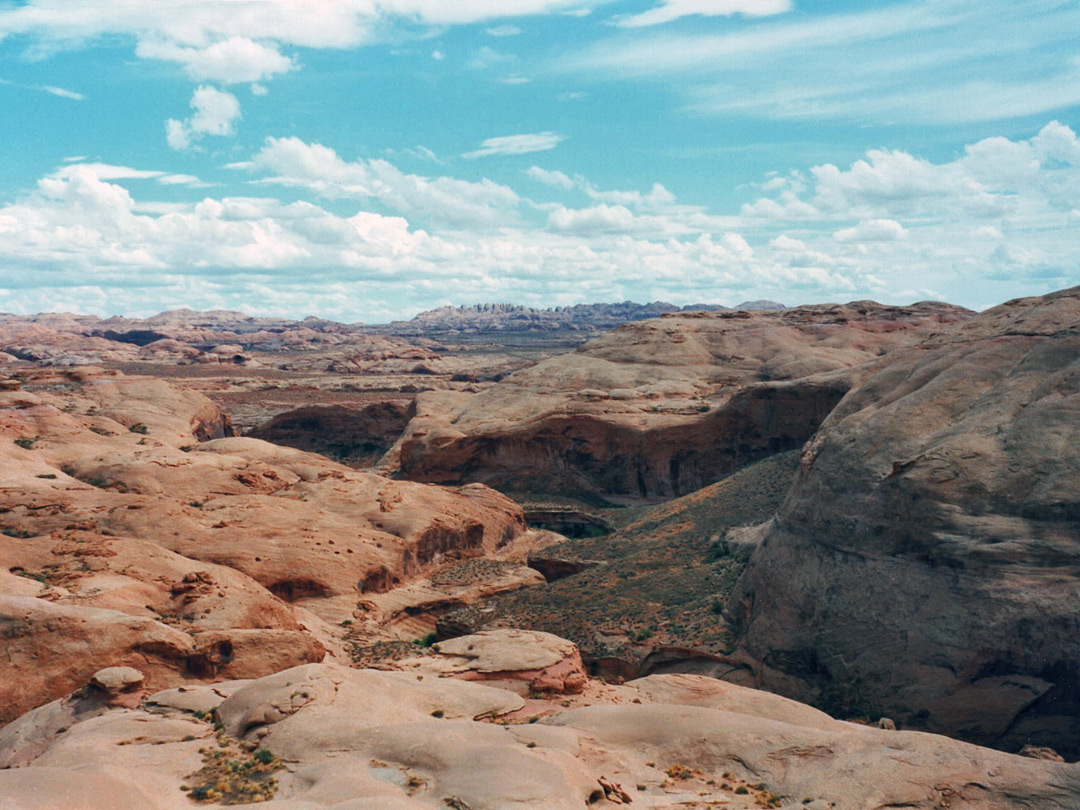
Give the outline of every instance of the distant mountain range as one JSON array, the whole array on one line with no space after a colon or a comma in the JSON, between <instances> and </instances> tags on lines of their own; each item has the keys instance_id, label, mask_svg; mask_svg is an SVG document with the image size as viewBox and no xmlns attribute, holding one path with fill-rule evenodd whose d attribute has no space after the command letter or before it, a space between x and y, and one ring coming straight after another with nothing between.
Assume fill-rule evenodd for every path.
<instances>
[{"instance_id":1,"label":"distant mountain range","mask_svg":"<svg viewBox=\"0 0 1080 810\"><path fill-rule=\"evenodd\" d=\"M478 304L470 306L446 306L423 312L408 321L395 321L387 325L371 326L370 330L405 336L442 332L482 333L487 332L553 331L604 331L629 321L640 321L671 313L695 311L744 310L768 310L785 309L784 305L771 301L759 300L745 302L735 307L727 307L715 304L694 304L681 307L664 302L640 304L634 302L583 304L571 306L540 309L511 304Z\"/></svg>"},{"instance_id":2,"label":"distant mountain range","mask_svg":"<svg viewBox=\"0 0 1080 810\"><path fill-rule=\"evenodd\" d=\"M286 318L252 316L239 312L225 310L199 311L188 309L169 310L143 319L115 316L107 318L67 313L44 313L25 317L0 312L0 331L15 342L35 342L44 334L56 332L143 346L165 338L206 346L225 342L270 349L308 342L333 344L367 334L416 337L497 332L603 332L630 321L639 321L672 313L694 311L785 309L783 305L769 301L749 301L732 308L714 304L696 304L680 307L665 302L639 303L627 301L619 303L602 303L540 309L511 304L478 304L470 306L447 306L421 313L410 320L379 324L345 324L311 316L299 321Z\"/></svg>"}]
</instances>

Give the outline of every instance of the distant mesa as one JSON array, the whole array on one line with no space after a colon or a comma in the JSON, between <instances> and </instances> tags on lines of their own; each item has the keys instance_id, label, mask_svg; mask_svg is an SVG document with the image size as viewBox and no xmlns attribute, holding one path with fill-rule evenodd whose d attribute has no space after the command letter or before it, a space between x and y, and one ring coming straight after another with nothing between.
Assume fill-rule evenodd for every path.
<instances>
[{"instance_id":1,"label":"distant mesa","mask_svg":"<svg viewBox=\"0 0 1080 810\"><path fill-rule=\"evenodd\" d=\"M599 303L540 309L511 304L478 304L470 306L446 306L420 313L409 321L395 321L388 325L371 328L399 335L416 335L432 332L457 332L550 331L566 330L606 331L627 322L644 320L672 313L700 311L725 311L730 308L721 305L700 303L680 307L664 302L641 304L629 301L618 303ZM771 301L759 300L746 302L730 309L741 310L784 310L784 305Z\"/></svg>"}]
</instances>

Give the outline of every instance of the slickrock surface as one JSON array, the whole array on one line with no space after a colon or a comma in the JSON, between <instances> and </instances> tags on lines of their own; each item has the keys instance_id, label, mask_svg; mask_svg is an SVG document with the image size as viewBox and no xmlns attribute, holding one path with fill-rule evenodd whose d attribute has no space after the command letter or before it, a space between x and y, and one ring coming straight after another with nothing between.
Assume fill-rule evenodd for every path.
<instances>
[{"instance_id":1,"label":"slickrock surface","mask_svg":"<svg viewBox=\"0 0 1080 810\"><path fill-rule=\"evenodd\" d=\"M679 314L623 326L579 348L516 373L475 395L443 391L420 394L407 432L381 463L412 480L441 483L482 482L512 491L671 497L691 492L758 458L802 446L859 375L853 370L887 352L916 342L970 315L969 311L938 302L891 308L870 301L772 311Z\"/></svg>"},{"instance_id":2,"label":"slickrock surface","mask_svg":"<svg viewBox=\"0 0 1080 810\"><path fill-rule=\"evenodd\" d=\"M346 468L316 455L230 434L228 422L208 398L153 380L105 374L92 369L64 372L49 369L21 372L20 387L0 391L0 623L4 653L0 658L0 723L72 689L104 666L132 666L143 671L152 689L193 680L258 677L301 663L321 660L328 649L340 648L340 632L330 627L355 613L363 598L425 576L454 561L491 554L526 533L520 507L479 484L453 490L396 481Z\"/></svg>"},{"instance_id":3,"label":"slickrock surface","mask_svg":"<svg viewBox=\"0 0 1080 810\"><path fill-rule=\"evenodd\" d=\"M330 664L307 664L259 679L160 692L131 707L84 689L38 709L0 730L0 786L6 810L176 810L243 798L283 810L463 810L565 810L626 805L659 810L775 808L821 810L882 810L889 807L962 810L1072 810L1080 800L1080 766L1007 754L924 733L886 730L840 722L783 698L695 676L656 676L616 687L586 681L580 694L539 699L453 676L441 678L405 671L353 670ZM550 650L552 639L515 639L505 653L496 650L497 640L465 639L461 643L491 644L490 654L530 659L532 643Z\"/></svg>"},{"instance_id":4,"label":"slickrock surface","mask_svg":"<svg viewBox=\"0 0 1080 810\"><path fill-rule=\"evenodd\" d=\"M1018 752L1023 745L1050 746L1073 760L1080 752L1080 287L1039 298L1019 299L991 309L919 347L893 353L848 394L803 453L799 477L733 593L728 609L763 686L842 712L884 714L913 725Z\"/></svg>"}]
</instances>

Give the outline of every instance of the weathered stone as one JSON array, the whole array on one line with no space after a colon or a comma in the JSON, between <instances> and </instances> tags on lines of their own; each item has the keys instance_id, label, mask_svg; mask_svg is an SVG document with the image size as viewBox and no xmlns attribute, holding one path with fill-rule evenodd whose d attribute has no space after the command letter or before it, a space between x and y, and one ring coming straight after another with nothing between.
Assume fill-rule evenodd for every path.
<instances>
[{"instance_id":1,"label":"weathered stone","mask_svg":"<svg viewBox=\"0 0 1080 810\"><path fill-rule=\"evenodd\" d=\"M741 647L758 663L759 684L850 716L890 715L907 728L926 728L1018 752L1024 744L1049 745L1070 757L1080 756L1080 462L1080 287L1039 298L1019 299L991 309L917 347L889 354L848 394L802 453L802 471L732 595L727 612L739 630Z\"/></svg>"}]
</instances>

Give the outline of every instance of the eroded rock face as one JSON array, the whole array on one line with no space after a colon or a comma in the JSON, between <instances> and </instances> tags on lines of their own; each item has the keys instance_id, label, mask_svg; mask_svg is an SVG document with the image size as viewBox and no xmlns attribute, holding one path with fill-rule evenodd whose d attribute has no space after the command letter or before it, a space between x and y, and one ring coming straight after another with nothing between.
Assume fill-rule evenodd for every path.
<instances>
[{"instance_id":1,"label":"eroded rock face","mask_svg":"<svg viewBox=\"0 0 1080 810\"><path fill-rule=\"evenodd\" d=\"M451 491L354 471L316 455L247 438L230 437L222 413L206 398L157 381L84 370L24 372L24 389L0 390L0 631L6 654L0 658L0 723L74 688L103 667L130 666L143 672L151 689L192 681L256 677L322 658L334 643L332 628L354 613L365 589L390 590L454 560L488 555L526 531L521 511L513 502L478 484Z\"/></svg>"},{"instance_id":2,"label":"eroded rock face","mask_svg":"<svg viewBox=\"0 0 1080 810\"><path fill-rule=\"evenodd\" d=\"M803 453L801 473L728 604L744 650L759 663L760 683L797 698L852 713L886 714L903 722L1017 752L1024 744L1047 745L1074 759L1080 753L1080 314L1080 287L1051 295L1014 301L987 311L919 347L893 353L847 395Z\"/></svg>"},{"instance_id":3,"label":"eroded rock face","mask_svg":"<svg viewBox=\"0 0 1080 810\"><path fill-rule=\"evenodd\" d=\"M681 495L697 489L756 459L802 446L859 375L851 370L886 352L915 342L969 315L965 309L929 302L909 307L887 307L868 301L842 306L824 305L774 312L724 312L681 314L623 326L578 349L518 372L474 396L436 392L418 396L415 415L401 441L383 461L413 480L441 483L480 482L511 490L572 493L590 492L641 497Z\"/></svg>"},{"instance_id":4,"label":"eroded rock face","mask_svg":"<svg viewBox=\"0 0 1080 810\"><path fill-rule=\"evenodd\" d=\"M929 734L886 730L841 722L785 698L696 676L653 676L620 687L587 682L580 693L539 700L485 683L391 671L359 670L313 663L255 680L160 692L137 706L107 705L78 693L30 712L0 731L0 794L10 810L178 810L193 806L189 796L214 798L247 785L280 810L432 810L436 808L521 808L525 810L576 810L630 803L644 807L808 808L812 810L883 810L888 807L964 810L1072 810L1080 799L1080 766L1005 754ZM519 638L516 654L487 645L502 663L545 660L564 649L551 638ZM209 780L204 766L219 758L237 763ZM260 761L270 764L275 786L251 766ZM211 709L221 721L220 733L202 715ZM77 796L64 788L78 784Z\"/></svg>"},{"instance_id":5,"label":"eroded rock face","mask_svg":"<svg viewBox=\"0 0 1080 810\"><path fill-rule=\"evenodd\" d=\"M408 404L390 401L372 403L359 409L340 406L310 406L279 414L267 423L250 432L251 437L286 446L321 454L338 461L356 463L373 463L398 440L408 421Z\"/></svg>"}]
</instances>

